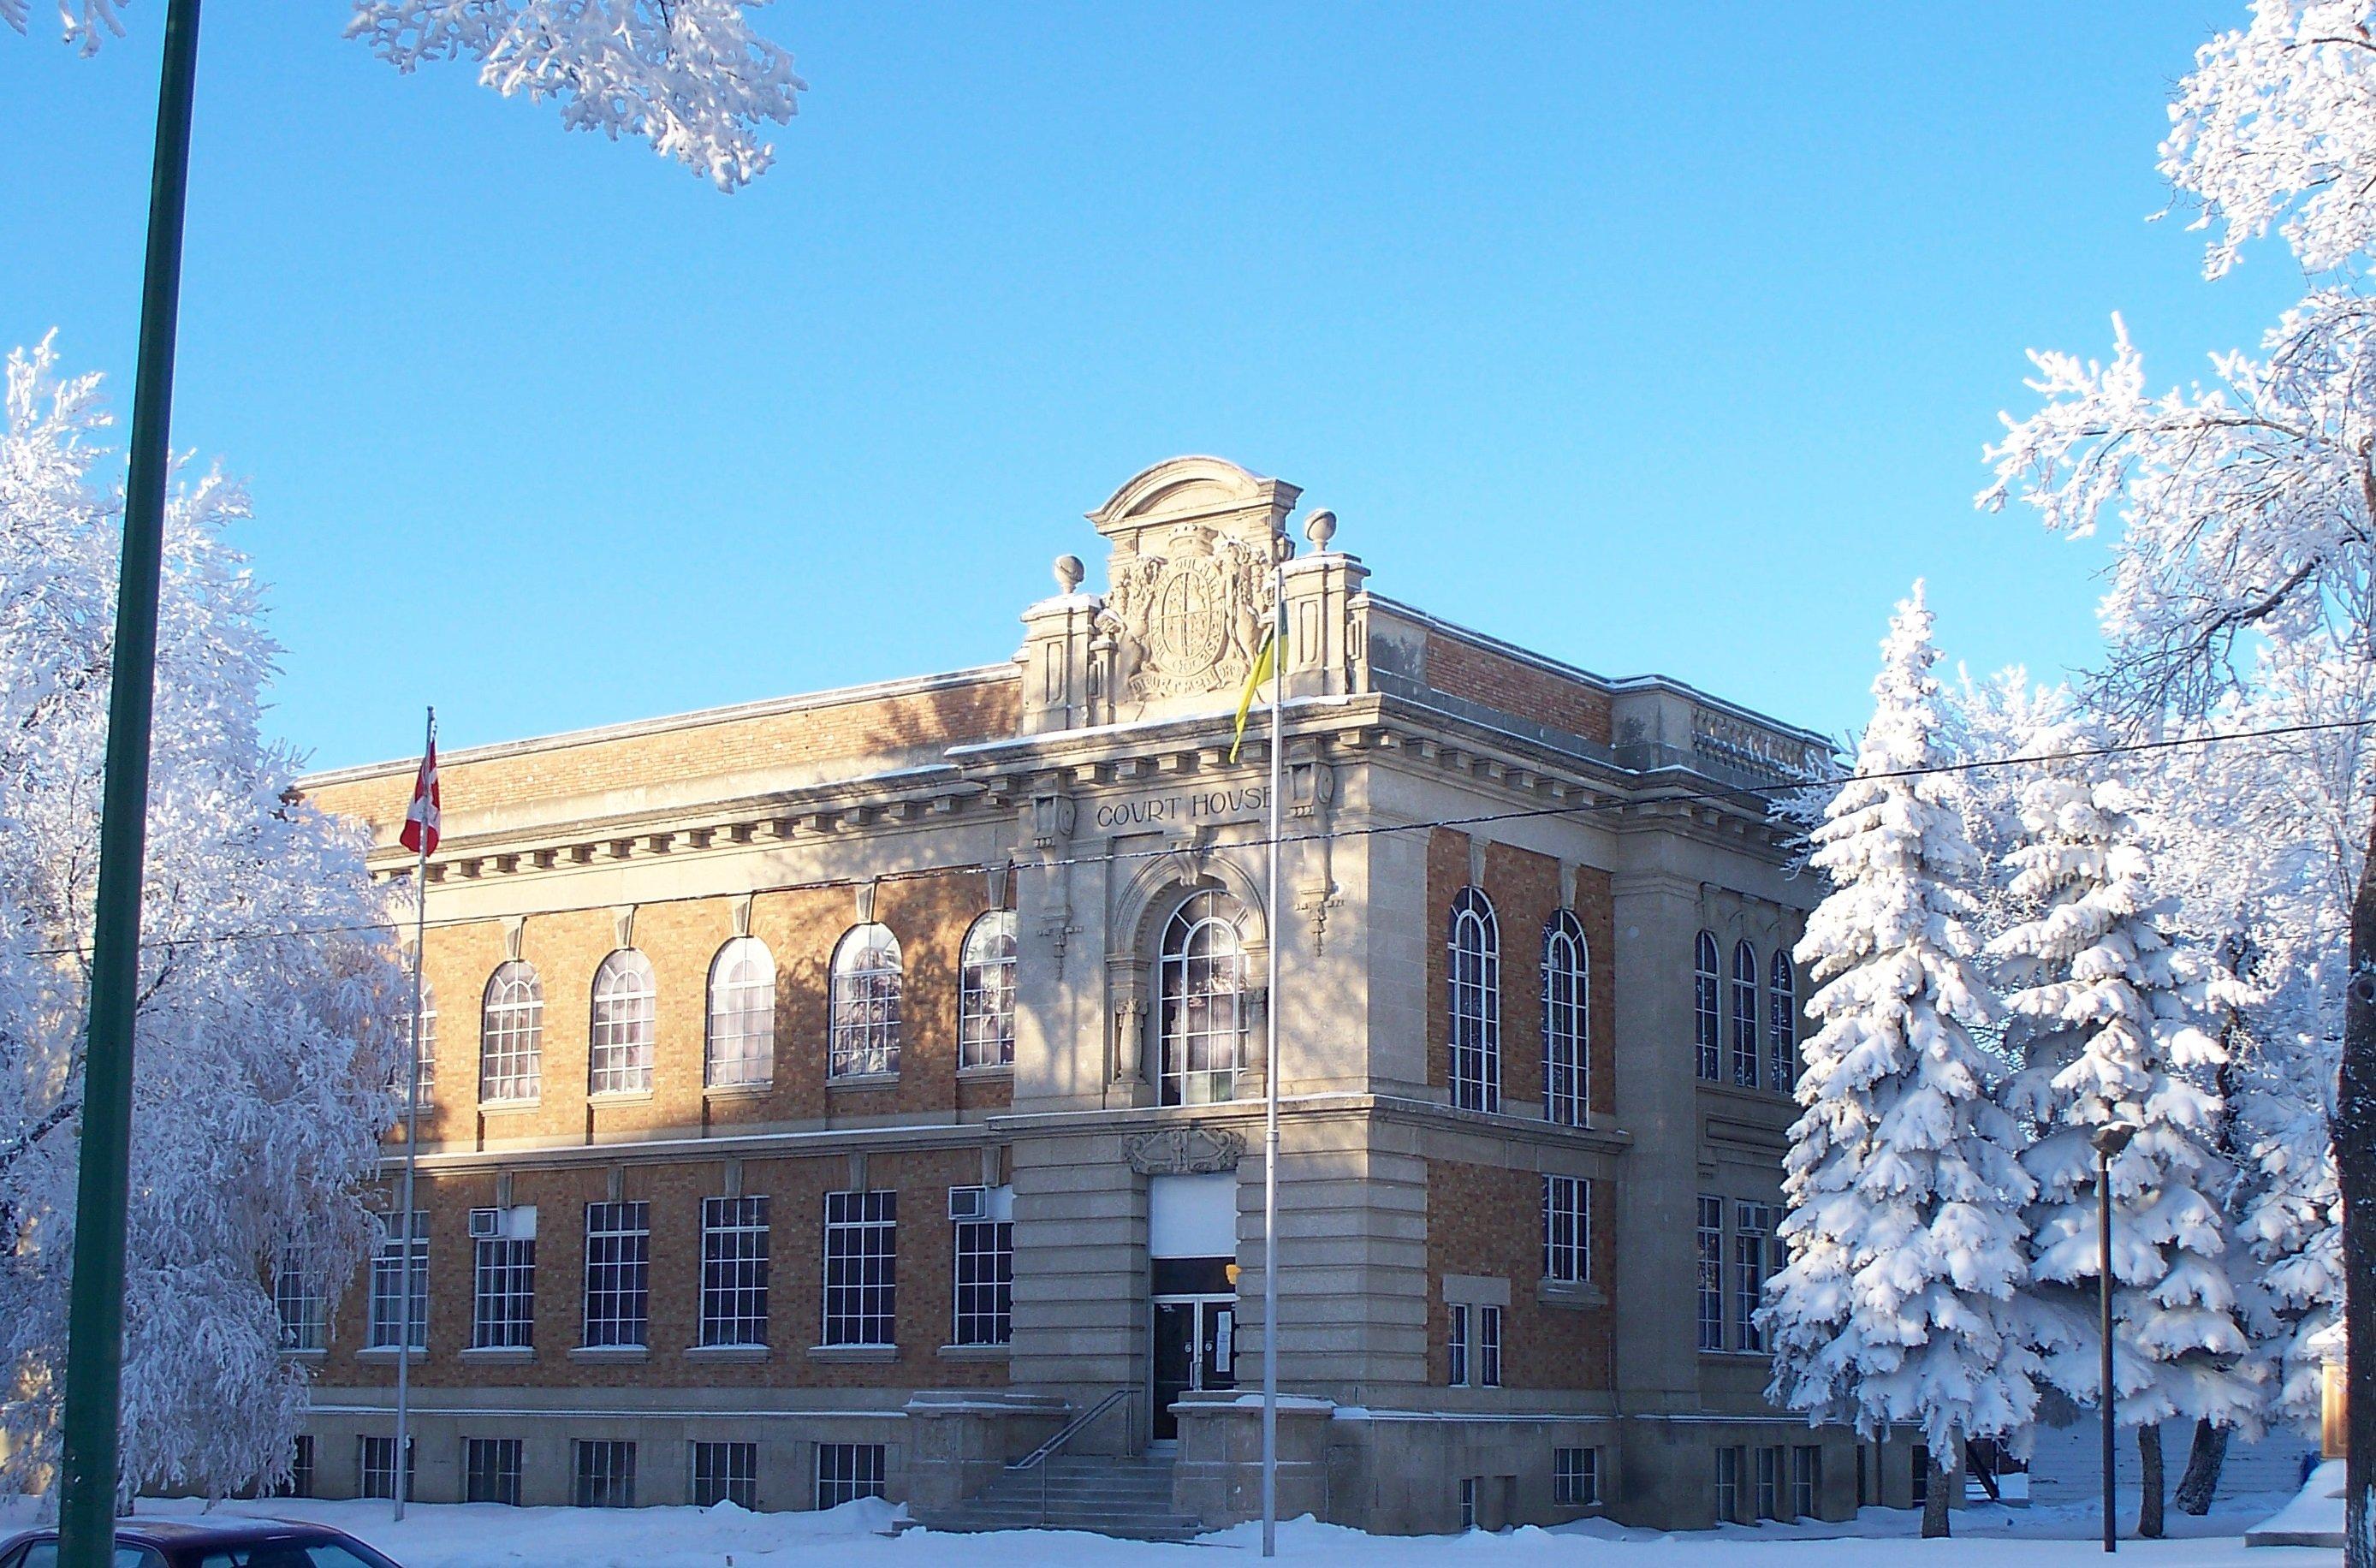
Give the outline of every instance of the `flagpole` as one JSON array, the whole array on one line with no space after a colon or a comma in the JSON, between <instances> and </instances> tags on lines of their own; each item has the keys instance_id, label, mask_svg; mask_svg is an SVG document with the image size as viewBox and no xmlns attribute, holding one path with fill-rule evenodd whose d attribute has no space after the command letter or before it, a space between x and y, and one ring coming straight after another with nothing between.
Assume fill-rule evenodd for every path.
<instances>
[{"instance_id":1,"label":"flagpole","mask_svg":"<svg viewBox=\"0 0 2376 1568\"><path fill-rule=\"evenodd\" d=\"M1277 1207L1279 1142L1279 950L1283 933L1279 917L1279 865L1281 853L1282 707L1285 641L1284 553L1275 562L1270 756L1269 761L1267 885L1265 1112L1264 1181L1264 1316L1262 1458L1263 1557L1277 1555Z\"/></svg>"},{"instance_id":2,"label":"flagpole","mask_svg":"<svg viewBox=\"0 0 2376 1568\"><path fill-rule=\"evenodd\" d=\"M416 869L416 926L413 959L410 1038L409 1057L406 1152L401 1203L400 1333L397 1351L395 1439L392 1464L393 1519L404 1519L410 1477L407 1462L409 1433L409 1365L413 1336L413 1286L417 1240L413 1233L417 1159L425 930L426 869L431 838L425 821L420 836ZM434 754L435 740L434 707L427 710L423 759Z\"/></svg>"}]
</instances>

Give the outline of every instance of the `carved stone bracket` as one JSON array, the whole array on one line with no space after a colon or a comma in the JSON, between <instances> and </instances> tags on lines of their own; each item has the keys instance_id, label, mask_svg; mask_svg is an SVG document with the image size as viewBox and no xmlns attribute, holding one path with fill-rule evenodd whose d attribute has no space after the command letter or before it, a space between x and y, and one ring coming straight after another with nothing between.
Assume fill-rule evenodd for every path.
<instances>
[{"instance_id":1,"label":"carved stone bracket","mask_svg":"<svg viewBox=\"0 0 2376 1568\"><path fill-rule=\"evenodd\" d=\"M1134 1171L1146 1175L1203 1174L1234 1170L1245 1153L1245 1139L1235 1132L1184 1125L1142 1134L1125 1140L1124 1155Z\"/></svg>"}]
</instances>

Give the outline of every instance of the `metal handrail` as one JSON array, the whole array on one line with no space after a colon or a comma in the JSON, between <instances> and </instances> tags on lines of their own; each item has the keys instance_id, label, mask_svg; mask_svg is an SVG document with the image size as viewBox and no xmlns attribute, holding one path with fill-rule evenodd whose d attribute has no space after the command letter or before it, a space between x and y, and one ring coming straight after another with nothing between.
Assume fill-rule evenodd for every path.
<instances>
[{"instance_id":1,"label":"metal handrail","mask_svg":"<svg viewBox=\"0 0 2376 1568\"><path fill-rule=\"evenodd\" d=\"M1135 1390L1124 1388L1111 1393L1088 1409L1070 1421L1028 1455L1005 1467L1009 1472L1038 1470L1040 1479L1040 1524L1044 1526L1048 1521L1048 1471L1046 1461L1066 1447L1075 1437L1118 1404L1124 1404L1133 1398Z\"/></svg>"}]
</instances>

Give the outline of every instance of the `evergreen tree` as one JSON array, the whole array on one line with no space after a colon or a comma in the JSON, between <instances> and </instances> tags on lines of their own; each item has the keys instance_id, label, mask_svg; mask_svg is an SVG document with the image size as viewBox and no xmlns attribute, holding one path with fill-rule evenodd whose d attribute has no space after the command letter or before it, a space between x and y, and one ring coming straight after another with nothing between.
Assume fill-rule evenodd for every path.
<instances>
[{"instance_id":1,"label":"evergreen tree","mask_svg":"<svg viewBox=\"0 0 2376 1568\"><path fill-rule=\"evenodd\" d=\"M2032 1286L2048 1378L2077 1403L2100 1401L2101 1346L2095 1292L2100 1275L2097 1134L2108 1126L2131 1126L2135 1134L2111 1163L2114 1378L2119 1420L2137 1429L2147 1478L2139 1533L2160 1535L2159 1422L2181 1414L2222 1427L2257 1426L2260 1404L2229 1271L2228 1222L2217 1201L2228 1175L2213 1153L2222 1105L2211 1074L2227 1060L2225 1047L2201 1025L2206 1007L2242 999L2205 953L2174 942L2165 927L2174 905L2156 895L2132 792L2088 756L2107 737L2088 725L2046 730L2031 746L2047 768L2024 785L2010 894L2031 913L1992 943L2010 1018L2005 1042L2022 1064L2004 1090L2007 1108L2037 1134L2021 1160L2038 1188L2029 1217Z\"/></svg>"},{"instance_id":2,"label":"evergreen tree","mask_svg":"<svg viewBox=\"0 0 2376 1568\"><path fill-rule=\"evenodd\" d=\"M1924 1534L1946 1534L1945 1472L1964 1439L2013 1436L2031 1420L2038 1360L2024 1336L2018 1297L2028 1278L2019 1215L2035 1192L2014 1154L2015 1127L1990 1096L1988 1063L1968 1032L1998 1016L1965 923L1972 907L1960 888L1978 873L1948 776L1923 772L1948 761L1930 616L1919 584L1892 621L1855 771L1829 805L1811 862L1831 885L1796 953L1819 987L1808 1007L1822 1028L1806 1045L1784 1191L1791 1208L1780 1229L1790 1261L1772 1280L1764 1314L1776 1356L1769 1396L1814 1419L1849 1422L1869 1437L1890 1422L1919 1425L1935 1463Z\"/></svg>"}]
</instances>

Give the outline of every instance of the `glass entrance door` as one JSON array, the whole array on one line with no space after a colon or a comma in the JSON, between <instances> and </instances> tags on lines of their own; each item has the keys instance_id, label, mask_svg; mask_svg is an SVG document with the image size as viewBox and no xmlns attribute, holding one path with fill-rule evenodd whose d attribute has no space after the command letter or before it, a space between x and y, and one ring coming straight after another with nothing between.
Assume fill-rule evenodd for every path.
<instances>
[{"instance_id":1,"label":"glass entrance door","mask_svg":"<svg viewBox=\"0 0 2376 1568\"><path fill-rule=\"evenodd\" d=\"M1186 1392L1234 1388L1235 1297L1158 1300L1153 1303L1151 1436L1158 1442L1177 1439L1177 1421L1170 1407Z\"/></svg>"}]
</instances>

